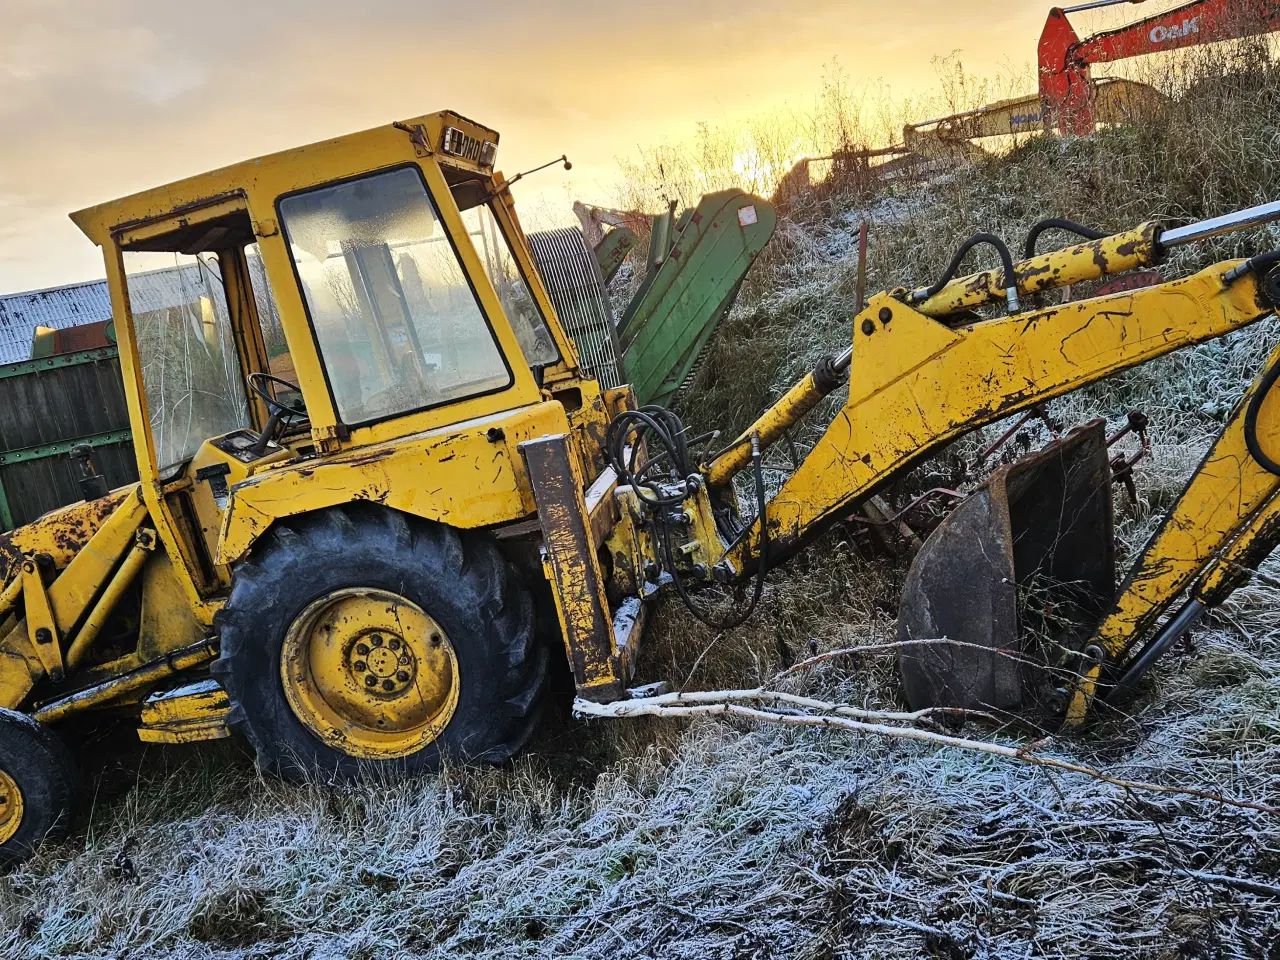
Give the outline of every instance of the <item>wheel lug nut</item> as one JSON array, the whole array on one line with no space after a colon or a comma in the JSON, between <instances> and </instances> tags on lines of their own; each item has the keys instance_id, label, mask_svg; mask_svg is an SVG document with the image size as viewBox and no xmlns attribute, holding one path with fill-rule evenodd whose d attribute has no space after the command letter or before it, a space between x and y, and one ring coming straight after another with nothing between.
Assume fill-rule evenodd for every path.
<instances>
[{"instance_id":1,"label":"wheel lug nut","mask_svg":"<svg viewBox=\"0 0 1280 960\"><path fill-rule=\"evenodd\" d=\"M368 645L363 643L357 644L356 651L360 656L367 656L371 650Z\"/></svg>"},{"instance_id":2,"label":"wheel lug nut","mask_svg":"<svg viewBox=\"0 0 1280 960\"><path fill-rule=\"evenodd\" d=\"M383 642L383 638L379 635L375 634L376 635L371 636L370 641L371 645L376 648L382 646Z\"/></svg>"},{"instance_id":3,"label":"wheel lug nut","mask_svg":"<svg viewBox=\"0 0 1280 960\"><path fill-rule=\"evenodd\" d=\"M402 654L398 659L398 664L402 666L407 666L411 663L410 657L406 654Z\"/></svg>"},{"instance_id":4,"label":"wheel lug nut","mask_svg":"<svg viewBox=\"0 0 1280 960\"><path fill-rule=\"evenodd\" d=\"M396 676L396 680L402 683L408 682L410 678L410 674L406 671L402 670L397 672Z\"/></svg>"},{"instance_id":5,"label":"wheel lug nut","mask_svg":"<svg viewBox=\"0 0 1280 960\"><path fill-rule=\"evenodd\" d=\"M401 645L400 639L396 638L389 639L387 644L389 648L394 651L399 649Z\"/></svg>"},{"instance_id":6,"label":"wheel lug nut","mask_svg":"<svg viewBox=\"0 0 1280 960\"><path fill-rule=\"evenodd\" d=\"M371 687L376 686L377 682L377 678L372 675L368 675L365 680L366 686Z\"/></svg>"},{"instance_id":7,"label":"wheel lug nut","mask_svg":"<svg viewBox=\"0 0 1280 960\"><path fill-rule=\"evenodd\" d=\"M383 689L388 692L394 689L395 683L390 679L385 679L382 684Z\"/></svg>"},{"instance_id":8,"label":"wheel lug nut","mask_svg":"<svg viewBox=\"0 0 1280 960\"><path fill-rule=\"evenodd\" d=\"M356 671L363 672L367 669L367 665L365 661L361 660L357 660L353 665Z\"/></svg>"}]
</instances>

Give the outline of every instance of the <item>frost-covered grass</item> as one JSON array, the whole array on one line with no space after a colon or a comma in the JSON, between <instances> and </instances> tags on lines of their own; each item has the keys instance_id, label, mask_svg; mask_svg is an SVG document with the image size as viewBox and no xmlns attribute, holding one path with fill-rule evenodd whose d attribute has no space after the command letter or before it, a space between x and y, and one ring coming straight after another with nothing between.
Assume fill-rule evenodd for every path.
<instances>
[{"instance_id":1,"label":"frost-covered grass","mask_svg":"<svg viewBox=\"0 0 1280 960\"><path fill-rule=\"evenodd\" d=\"M456 769L415 781L293 787L260 778L235 744L141 751L96 775L92 810L76 835L0 881L0 956L9 957L725 957L1276 957L1280 938L1280 819L1203 800L1132 794L1084 778L918 744L727 722L602 721L584 724L558 716L522 758L503 770ZM1155 215L1205 216L1280 195L1275 164L1280 84L1272 67L1254 62L1247 71L1208 70L1167 114L1142 127L1105 131L1087 140L1029 142L1007 157L869 195L821 190L787 214L683 406L695 429L744 425L781 386L848 338L853 295L852 239L859 219L871 220L871 290L932 279L961 239L983 228L1016 241L1035 219L1054 214L1117 230ZM1042 748L1121 774L1280 805L1280 570L1270 568L1161 663L1126 714ZM774 572L756 620L721 637L664 601L649 635L640 680L666 679L690 689L752 686L811 653L889 641L904 564L872 555L840 528L786 570ZM1153 456L1137 469L1142 502L1131 508L1117 495L1122 556L1129 559L1151 532L1276 337L1274 322L1167 358L1051 405L1050 414L1067 425L1102 414L1118 425L1133 407L1152 417ZM842 655L799 676L795 689L877 708L901 702L892 651ZM1280 237L1248 234L1178 256L1170 272L1274 244ZM969 726L966 735L1018 735Z\"/></svg>"},{"instance_id":2,"label":"frost-covered grass","mask_svg":"<svg viewBox=\"0 0 1280 960\"><path fill-rule=\"evenodd\" d=\"M435 778L344 787L291 787L255 778L249 760L231 748L160 752L143 760L137 785L97 807L88 833L51 850L0 883L0 956L591 957L1262 956L1280 933L1280 819L1202 801L1133 795L1081 778L907 743L712 722L677 725L654 721L581 725L554 721L526 757L504 770L451 770ZM1119 773L1274 801L1280 798L1280 647L1273 627L1277 591L1258 586L1243 592L1224 619L1167 662L1130 717L1053 748ZM774 581L761 619L702 660L695 683L706 686L774 673L780 657L890 639L893 622L874 607L894 586L883 564L861 561L839 541L826 543L823 558ZM897 702L892 655L880 652L838 660L807 678L801 688L875 706ZM712 637L668 604L646 664L648 673L683 680Z\"/></svg>"}]
</instances>

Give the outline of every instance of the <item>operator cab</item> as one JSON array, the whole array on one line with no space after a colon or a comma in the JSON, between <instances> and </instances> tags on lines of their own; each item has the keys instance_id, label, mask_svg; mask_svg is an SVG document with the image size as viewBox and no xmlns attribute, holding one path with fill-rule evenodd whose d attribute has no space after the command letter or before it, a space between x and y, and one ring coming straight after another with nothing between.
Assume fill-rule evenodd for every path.
<instances>
[{"instance_id":1,"label":"operator cab","mask_svg":"<svg viewBox=\"0 0 1280 960\"><path fill-rule=\"evenodd\" d=\"M546 391L574 391L577 358L538 281L505 184L492 168L498 134L448 112L238 164L72 215L78 225L105 250L120 338L145 498L159 490L160 535L181 552L197 593L208 598L226 591L231 572L216 561L223 521L237 483L276 465L445 428L543 401Z\"/></svg>"},{"instance_id":2,"label":"operator cab","mask_svg":"<svg viewBox=\"0 0 1280 960\"><path fill-rule=\"evenodd\" d=\"M249 215L246 210L232 210L195 223L188 222L120 244L132 322L131 329L157 471L167 505L173 511L186 557L211 591L227 580L213 562L221 521L231 487L262 467L314 452L305 405Z\"/></svg>"}]
</instances>

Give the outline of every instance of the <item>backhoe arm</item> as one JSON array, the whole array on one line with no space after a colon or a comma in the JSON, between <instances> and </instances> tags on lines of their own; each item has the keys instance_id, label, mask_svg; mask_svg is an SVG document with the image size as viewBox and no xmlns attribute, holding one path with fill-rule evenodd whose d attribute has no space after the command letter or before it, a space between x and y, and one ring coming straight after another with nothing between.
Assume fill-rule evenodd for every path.
<instances>
[{"instance_id":1,"label":"backhoe arm","mask_svg":"<svg viewBox=\"0 0 1280 960\"><path fill-rule=\"evenodd\" d=\"M1122 662L1149 637L1160 618L1190 584L1183 606L1131 660L1106 694L1113 701L1127 692L1158 658L1208 610L1220 604L1280 542L1280 476L1259 462L1249 449L1250 430L1258 448L1273 459L1280 451L1280 398L1266 381L1280 359L1280 346L1273 350L1264 369L1233 410L1224 429L1129 572L1112 608L1106 613L1092 641L1105 656L1086 663L1066 714L1069 724L1084 720L1106 662ZM1247 412L1256 399L1256 419L1252 424Z\"/></svg>"},{"instance_id":2,"label":"backhoe arm","mask_svg":"<svg viewBox=\"0 0 1280 960\"><path fill-rule=\"evenodd\" d=\"M1057 69L1067 66L1111 62L1157 52L1260 34L1280 29L1280 5L1273 0L1195 0L1195 1L1086 38L1065 50Z\"/></svg>"},{"instance_id":3,"label":"backhoe arm","mask_svg":"<svg viewBox=\"0 0 1280 960\"><path fill-rule=\"evenodd\" d=\"M1244 422L1247 405L1260 386L1256 380L1233 411L1225 427L1129 573L1115 605L1098 627L1097 640L1111 657L1119 657L1147 633L1172 600L1238 536L1241 553L1261 552L1264 557L1275 543L1274 518L1278 506L1271 503L1280 487L1280 478L1257 462L1247 448ZM1280 454L1280 399L1273 391L1263 400L1257 423L1257 436L1265 449ZM1214 584L1228 581L1229 568L1225 564L1215 573ZM1268 368L1280 360L1280 346L1269 357Z\"/></svg>"},{"instance_id":4,"label":"backhoe arm","mask_svg":"<svg viewBox=\"0 0 1280 960\"><path fill-rule=\"evenodd\" d=\"M1169 352L1244 327L1272 312L1252 272L1237 270L1233 281L1223 279L1240 261L1222 262L1191 276L1144 289L1062 305L954 329L884 293L874 297L855 321L849 369L849 398L810 453L767 504L771 563L795 552L882 483L935 452L942 445L978 427ZM739 570L754 567L759 542L759 521L731 549L729 559Z\"/></svg>"}]
</instances>

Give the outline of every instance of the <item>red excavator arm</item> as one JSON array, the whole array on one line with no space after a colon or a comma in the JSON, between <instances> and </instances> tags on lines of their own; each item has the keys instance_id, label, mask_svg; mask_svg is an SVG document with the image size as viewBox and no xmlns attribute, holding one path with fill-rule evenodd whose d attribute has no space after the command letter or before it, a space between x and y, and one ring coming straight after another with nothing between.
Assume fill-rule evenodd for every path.
<instances>
[{"instance_id":1,"label":"red excavator arm","mask_svg":"<svg viewBox=\"0 0 1280 960\"><path fill-rule=\"evenodd\" d=\"M1060 132L1087 133L1094 129L1094 89L1089 70L1091 64L1116 61L1155 52L1280 31L1280 0L1197 0L1153 16L1081 40L1066 18L1068 13L1125 2L1136 3L1144 0L1102 0L1050 11L1038 45L1039 83L1046 127L1056 124Z\"/></svg>"}]
</instances>

